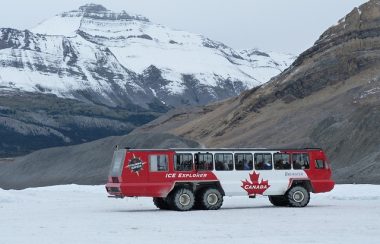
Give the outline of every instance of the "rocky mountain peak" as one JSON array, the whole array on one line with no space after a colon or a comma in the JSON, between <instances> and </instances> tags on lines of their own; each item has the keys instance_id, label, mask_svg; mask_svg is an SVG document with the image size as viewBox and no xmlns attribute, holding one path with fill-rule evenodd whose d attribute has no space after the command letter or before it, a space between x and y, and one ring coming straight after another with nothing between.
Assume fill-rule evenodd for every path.
<instances>
[{"instance_id":1,"label":"rocky mountain peak","mask_svg":"<svg viewBox=\"0 0 380 244\"><path fill-rule=\"evenodd\" d=\"M149 19L143 16L135 14L127 13L124 9L120 12L116 12L108 9L102 5L98 4L91 3L80 6L78 9L62 13L56 16L66 18L77 18L75 17L82 18L86 18L102 20L109 20L113 21L124 20L135 20L145 22L149 22Z\"/></svg>"},{"instance_id":2,"label":"rocky mountain peak","mask_svg":"<svg viewBox=\"0 0 380 244\"><path fill-rule=\"evenodd\" d=\"M239 52L243 55L245 55L249 57L254 56L259 56L270 57L270 55L266 53L255 48L254 49L242 50Z\"/></svg>"},{"instance_id":3,"label":"rocky mountain peak","mask_svg":"<svg viewBox=\"0 0 380 244\"><path fill-rule=\"evenodd\" d=\"M84 17L92 18L95 19L116 20L135 20L148 22L149 21L147 18L140 15L135 15L129 14L124 10L120 12L114 12L99 4L90 3L79 7L79 11ZM70 12L70 13L75 12L77 14L78 10L75 10Z\"/></svg>"},{"instance_id":4,"label":"rocky mountain peak","mask_svg":"<svg viewBox=\"0 0 380 244\"><path fill-rule=\"evenodd\" d=\"M320 43L326 41L328 41L333 38L337 38L338 36L347 35L354 32L370 30L379 27L380 23L380 0L371 0L363 4L358 7L356 7L349 13L346 16L339 20L337 24L331 27L324 32L316 43Z\"/></svg>"},{"instance_id":5,"label":"rocky mountain peak","mask_svg":"<svg viewBox=\"0 0 380 244\"><path fill-rule=\"evenodd\" d=\"M79 7L79 10L85 12L102 12L109 11L104 6L99 4L90 3Z\"/></svg>"}]
</instances>

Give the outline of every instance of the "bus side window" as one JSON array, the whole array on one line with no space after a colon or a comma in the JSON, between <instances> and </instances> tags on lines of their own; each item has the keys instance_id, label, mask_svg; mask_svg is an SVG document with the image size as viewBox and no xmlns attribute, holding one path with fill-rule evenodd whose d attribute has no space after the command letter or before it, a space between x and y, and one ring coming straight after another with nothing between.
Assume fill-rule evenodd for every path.
<instances>
[{"instance_id":1,"label":"bus side window","mask_svg":"<svg viewBox=\"0 0 380 244\"><path fill-rule=\"evenodd\" d=\"M316 160L315 161L315 168L318 169L324 169L325 167L325 165L324 160L318 159Z\"/></svg>"},{"instance_id":2,"label":"bus side window","mask_svg":"<svg viewBox=\"0 0 380 244\"><path fill-rule=\"evenodd\" d=\"M149 168L151 172L164 171L168 171L168 162L167 155L150 155L149 158Z\"/></svg>"},{"instance_id":3,"label":"bus side window","mask_svg":"<svg viewBox=\"0 0 380 244\"><path fill-rule=\"evenodd\" d=\"M208 170L213 170L213 155L210 153L198 153L194 155L195 159L196 165L197 170L201 171Z\"/></svg>"},{"instance_id":4,"label":"bus side window","mask_svg":"<svg viewBox=\"0 0 380 244\"><path fill-rule=\"evenodd\" d=\"M292 156L292 161L293 169L308 169L310 168L309 161L309 157L307 153L293 153Z\"/></svg>"},{"instance_id":5,"label":"bus side window","mask_svg":"<svg viewBox=\"0 0 380 244\"><path fill-rule=\"evenodd\" d=\"M286 153L275 153L273 154L274 160L274 168L277 170L287 170L291 169L290 159L290 155Z\"/></svg>"},{"instance_id":6,"label":"bus side window","mask_svg":"<svg viewBox=\"0 0 380 244\"><path fill-rule=\"evenodd\" d=\"M192 171L193 169L193 161L192 154L186 153L180 153L174 155L174 169L177 171Z\"/></svg>"},{"instance_id":7,"label":"bus side window","mask_svg":"<svg viewBox=\"0 0 380 244\"><path fill-rule=\"evenodd\" d=\"M238 170L252 170L253 168L253 159L252 154L248 153L236 153L234 154L235 158L235 169Z\"/></svg>"},{"instance_id":8,"label":"bus side window","mask_svg":"<svg viewBox=\"0 0 380 244\"><path fill-rule=\"evenodd\" d=\"M255 153L254 155L254 159L255 169L258 170L271 170L272 168L272 154L268 153Z\"/></svg>"},{"instance_id":9,"label":"bus side window","mask_svg":"<svg viewBox=\"0 0 380 244\"><path fill-rule=\"evenodd\" d=\"M229 171L233 170L233 158L232 153L217 153L214 155L215 159L215 169L218 171Z\"/></svg>"}]
</instances>

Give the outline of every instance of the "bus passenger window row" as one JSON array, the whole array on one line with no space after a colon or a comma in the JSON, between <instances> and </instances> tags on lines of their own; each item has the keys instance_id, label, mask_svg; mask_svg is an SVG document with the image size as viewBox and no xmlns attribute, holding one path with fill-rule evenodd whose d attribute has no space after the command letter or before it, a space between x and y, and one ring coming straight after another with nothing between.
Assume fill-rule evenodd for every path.
<instances>
[{"instance_id":1,"label":"bus passenger window row","mask_svg":"<svg viewBox=\"0 0 380 244\"><path fill-rule=\"evenodd\" d=\"M308 153L273 153L273 162L271 153L235 153L234 155L231 153L215 153L214 155L211 153L198 153L194 154L194 159L196 163L195 168L193 165L193 155L190 153L179 153L174 155L174 167L175 171L191 171L195 169L201 171L213 170L215 161L215 170L220 171L232 171L235 167L235 170L240 171L246 170L249 171L254 169L257 170L272 170L273 168L276 170L288 170L293 169L297 170L308 169L310 168ZM151 158L152 163L151 170L154 171L168 171L167 164L164 158ZM322 164L321 169L323 166L323 162Z\"/></svg>"}]
</instances>

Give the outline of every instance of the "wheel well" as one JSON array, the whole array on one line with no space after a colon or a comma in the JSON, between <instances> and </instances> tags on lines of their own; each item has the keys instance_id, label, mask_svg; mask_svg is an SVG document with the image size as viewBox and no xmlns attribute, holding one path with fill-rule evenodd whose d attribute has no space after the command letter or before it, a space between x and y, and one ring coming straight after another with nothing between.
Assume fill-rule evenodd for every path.
<instances>
[{"instance_id":1,"label":"wheel well","mask_svg":"<svg viewBox=\"0 0 380 244\"><path fill-rule=\"evenodd\" d=\"M289 188L290 189L295 186L301 186L305 188L308 192L313 192L313 189L310 181L308 180L292 180L291 184Z\"/></svg>"},{"instance_id":2,"label":"wheel well","mask_svg":"<svg viewBox=\"0 0 380 244\"><path fill-rule=\"evenodd\" d=\"M171 192L172 192L179 188L186 188L192 190L196 195L196 193L201 191L204 189L212 187L218 189L224 197L225 195L225 193L219 181L213 181L209 182L177 182Z\"/></svg>"}]
</instances>

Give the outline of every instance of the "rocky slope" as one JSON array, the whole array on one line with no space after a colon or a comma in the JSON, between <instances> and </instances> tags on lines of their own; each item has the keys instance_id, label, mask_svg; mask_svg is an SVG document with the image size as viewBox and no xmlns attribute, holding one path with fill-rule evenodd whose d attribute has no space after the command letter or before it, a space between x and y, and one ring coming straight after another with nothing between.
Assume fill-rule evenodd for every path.
<instances>
[{"instance_id":1,"label":"rocky slope","mask_svg":"<svg viewBox=\"0 0 380 244\"><path fill-rule=\"evenodd\" d=\"M175 30L151 22L145 17L129 14L124 11L118 13L110 11L100 5L88 4L75 10L59 14L41 23L31 30L20 30L5 28L0 29L0 137L5 138L0 145L0 156L18 155L45 147L74 144L112 135L122 135L134 128L153 119L172 108L197 104L204 104L234 96L247 89L263 83L286 68L295 59L290 55L283 55L255 50L245 50L238 52L223 44L196 34ZM61 112L59 106L64 108Z\"/></svg>"},{"instance_id":2,"label":"rocky slope","mask_svg":"<svg viewBox=\"0 0 380 244\"><path fill-rule=\"evenodd\" d=\"M140 131L165 131L198 141L208 146L215 147L225 146L230 147L245 146L268 147L323 147L331 159L335 172L334 178L340 182L380 183L380 34L380 0L372 0L349 12L347 16L323 33L313 46L298 57L291 67L264 85L243 93L239 96L223 102L187 111L172 112L143 127Z\"/></svg>"}]
</instances>

